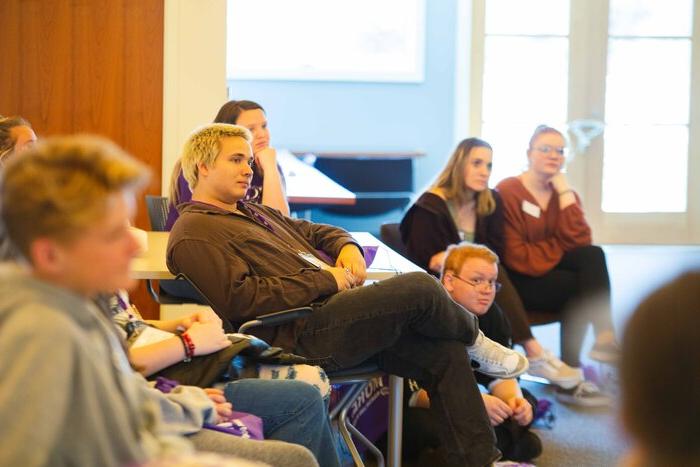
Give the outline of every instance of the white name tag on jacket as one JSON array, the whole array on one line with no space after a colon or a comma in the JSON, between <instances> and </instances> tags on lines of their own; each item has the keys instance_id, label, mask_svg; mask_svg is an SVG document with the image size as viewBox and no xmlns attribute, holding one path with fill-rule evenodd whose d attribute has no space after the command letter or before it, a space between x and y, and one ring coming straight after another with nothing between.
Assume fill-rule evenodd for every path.
<instances>
[{"instance_id":1,"label":"white name tag on jacket","mask_svg":"<svg viewBox=\"0 0 700 467\"><path fill-rule=\"evenodd\" d=\"M522 205L522 210L527 214L536 218L540 218L541 211L540 207L526 200L523 200Z\"/></svg>"},{"instance_id":2,"label":"white name tag on jacket","mask_svg":"<svg viewBox=\"0 0 700 467\"><path fill-rule=\"evenodd\" d=\"M328 268L328 265L308 252L298 251L298 255L303 259L314 266L320 268L320 269L324 269Z\"/></svg>"}]
</instances>

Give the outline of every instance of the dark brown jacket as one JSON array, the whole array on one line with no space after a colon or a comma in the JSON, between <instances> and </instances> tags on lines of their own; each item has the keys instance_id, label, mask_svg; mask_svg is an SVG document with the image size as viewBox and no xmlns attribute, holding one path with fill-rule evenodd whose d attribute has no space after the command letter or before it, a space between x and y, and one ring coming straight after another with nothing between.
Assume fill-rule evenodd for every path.
<instances>
[{"instance_id":1,"label":"dark brown jacket","mask_svg":"<svg viewBox=\"0 0 700 467\"><path fill-rule=\"evenodd\" d=\"M340 228L286 217L274 209L254 203L239 203L251 216L236 214L211 205L197 202L190 202L181 207L179 218L174 225L170 235L167 251L167 265L172 274L185 273L205 294L218 314L227 318L236 326L258 315L311 304L322 301L337 291L336 281L331 273L313 265L302 258L298 252L310 253L318 258L322 256L315 250L321 250L334 259L347 243L356 244L350 234ZM272 329L260 329L253 332L271 344L291 351L294 347L297 333L304 323L304 319Z\"/></svg>"}]
</instances>

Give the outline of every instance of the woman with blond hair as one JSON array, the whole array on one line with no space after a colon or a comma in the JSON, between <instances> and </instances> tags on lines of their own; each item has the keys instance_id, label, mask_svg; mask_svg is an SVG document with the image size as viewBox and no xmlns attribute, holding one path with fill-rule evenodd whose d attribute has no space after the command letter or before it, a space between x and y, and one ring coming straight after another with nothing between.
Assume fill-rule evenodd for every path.
<instances>
[{"instance_id":1,"label":"woman with blond hair","mask_svg":"<svg viewBox=\"0 0 700 467\"><path fill-rule=\"evenodd\" d=\"M436 276L440 273L448 246L465 241L486 245L500 256L503 250L503 212L499 193L488 188L492 165L492 148L486 141L472 137L460 142L434 183L409 209L401 222L400 229L410 259ZM544 378L561 387L573 387L580 379L578 374L542 346L532 334L524 306L503 267L499 272L499 281L504 285L496 297L496 302L505 312L512 326L514 343L522 346L530 362L530 373Z\"/></svg>"}]
</instances>

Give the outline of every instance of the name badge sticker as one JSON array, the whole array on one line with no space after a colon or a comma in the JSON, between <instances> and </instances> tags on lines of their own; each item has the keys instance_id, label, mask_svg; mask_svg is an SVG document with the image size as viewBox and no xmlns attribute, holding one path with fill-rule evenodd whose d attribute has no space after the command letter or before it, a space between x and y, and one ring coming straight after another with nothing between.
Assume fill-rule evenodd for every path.
<instances>
[{"instance_id":1,"label":"name badge sticker","mask_svg":"<svg viewBox=\"0 0 700 467\"><path fill-rule=\"evenodd\" d=\"M540 217L541 211L540 207L534 204L533 204L526 200L523 200L522 205L522 210L527 214L533 217L538 218Z\"/></svg>"},{"instance_id":2,"label":"name badge sticker","mask_svg":"<svg viewBox=\"0 0 700 467\"><path fill-rule=\"evenodd\" d=\"M318 268L324 269L328 267L325 263L308 252L298 251L298 255L307 262Z\"/></svg>"}]
</instances>

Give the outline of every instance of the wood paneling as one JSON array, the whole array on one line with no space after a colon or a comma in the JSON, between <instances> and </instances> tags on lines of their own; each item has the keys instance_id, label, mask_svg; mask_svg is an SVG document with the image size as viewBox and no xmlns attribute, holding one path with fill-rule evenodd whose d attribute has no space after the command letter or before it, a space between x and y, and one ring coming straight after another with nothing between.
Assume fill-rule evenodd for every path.
<instances>
[{"instance_id":1,"label":"wood paneling","mask_svg":"<svg viewBox=\"0 0 700 467\"><path fill-rule=\"evenodd\" d=\"M147 193L159 194L161 183L163 102L163 47L164 1L156 0L2 0L0 54L3 66L0 76L0 115L22 115L31 122L39 136L83 132L99 134L112 139L151 168L154 177ZM146 317L157 317L158 309L145 293L142 286L131 295ZM135 225L146 230L150 228L144 203L142 199Z\"/></svg>"}]
</instances>

